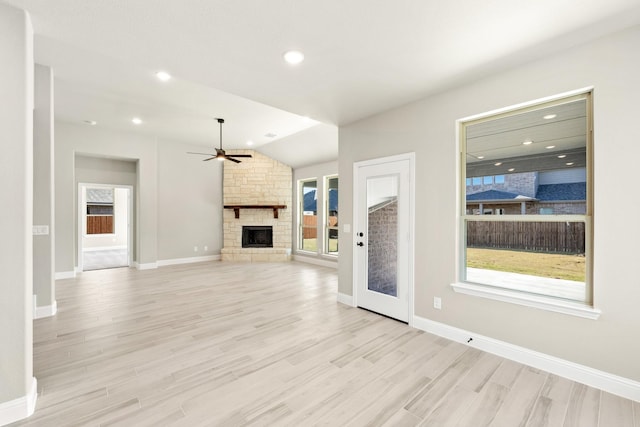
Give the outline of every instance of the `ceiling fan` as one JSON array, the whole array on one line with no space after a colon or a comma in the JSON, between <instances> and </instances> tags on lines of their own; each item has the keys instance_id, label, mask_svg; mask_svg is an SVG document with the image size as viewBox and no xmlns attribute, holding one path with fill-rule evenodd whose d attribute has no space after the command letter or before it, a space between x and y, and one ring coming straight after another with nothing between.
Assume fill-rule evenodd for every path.
<instances>
[{"instance_id":1,"label":"ceiling fan","mask_svg":"<svg viewBox=\"0 0 640 427\"><path fill-rule=\"evenodd\" d=\"M188 154L196 154L210 156L212 156L202 161L208 161L214 159L221 161L227 160L231 161L235 163L239 163L242 161L234 159L237 157L244 158L250 158L253 156L249 154L226 154L225 150L222 149L222 124L224 123L224 119L220 118L216 118L216 119L220 126L220 148L215 148L216 152L215 154L210 153L206 153L188 152Z\"/></svg>"}]
</instances>

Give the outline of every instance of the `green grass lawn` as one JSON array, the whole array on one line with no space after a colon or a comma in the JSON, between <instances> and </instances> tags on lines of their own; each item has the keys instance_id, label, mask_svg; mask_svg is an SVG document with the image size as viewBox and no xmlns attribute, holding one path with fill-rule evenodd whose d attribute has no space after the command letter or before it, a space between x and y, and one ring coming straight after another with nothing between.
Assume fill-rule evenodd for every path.
<instances>
[{"instance_id":1,"label":"green grass lawn","mask_svg":"<svg viewBox=\"0 0 640 427\"><path fill-rule=\"evenodd\" d=\"M509 272L545 277L585 282L585 256L526 252L506 250L467 248L467 267Z\"/></svg>"},{"instance_id":2,"label":"green grass lawn","mask_svg":"<svg viewBox=\"0 0 640 427\"><path fill-rule=\"evenodd\" d=\"M303 247L299 249L301 249L306 251L317 252L317 238L311 239L303 239ZM338 252L338 239L329 239L329 253L334 253Z\"/></svg>"}]
</instances>

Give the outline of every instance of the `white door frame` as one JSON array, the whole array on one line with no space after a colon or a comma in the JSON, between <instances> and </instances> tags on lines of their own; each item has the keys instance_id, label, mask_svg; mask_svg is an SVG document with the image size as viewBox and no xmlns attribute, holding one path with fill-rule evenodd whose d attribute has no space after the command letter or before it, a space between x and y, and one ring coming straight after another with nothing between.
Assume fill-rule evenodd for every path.
<instances>
[{"instance_id":1,"label":"white door frame","mask_svg":"<svg viewBox=\"0 0 640 427\"><path fill-rule=\"evenodd\" d=\"M359 168L361 167L408 160L410 165L408 189L409 201L408 206L409 212L408 237L408 270L407 274L408 286L408 325L413 327L415 310L414 308L415 244L415 153L411 152L402 154L358 162L354 162L353 167L353 235L352 248L355 248L358 239L357 230L362 229L358 215L358 203L360 194L360 190L358 185L359 179ZM352 263L353 267L352 288L352 306L358 307L358 283L359 277L358 252L353 249Z\"/></svg>"},{"instance_id":2,"label":"white door frame","mask_svg":"<svg viewBox=\"0 0 640 427\"><path fill-rule=\"evenodd\" d=\"M87 188L123 188L129 190L129 195L127 203L127 252L128 264L131 268L133 264L132 241L132 229L131 225L132 221L133 203L133 186L129 185L106 184L86 183L78 183L77 202L78 211L77 216L77 263L76 272L83 272L83 226L86 222L86 203L83 203L82 196Z\"/></svg>"}]
</instances>

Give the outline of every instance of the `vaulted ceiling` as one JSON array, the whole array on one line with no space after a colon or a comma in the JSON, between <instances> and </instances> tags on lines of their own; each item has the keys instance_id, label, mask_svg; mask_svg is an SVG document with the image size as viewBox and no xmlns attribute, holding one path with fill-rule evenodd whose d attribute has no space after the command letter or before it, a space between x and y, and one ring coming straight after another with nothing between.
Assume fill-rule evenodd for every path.
<instances>
[{"instance_id":1,"label":"vaulted ceiling","mask_svg":"<svg viewBox=\"0 0 640 427\"><path fill-rule=\"evenodd\" d=\"M258 150L280 139L322 123L331 127L349 123L492 73L521 64L614 31L640 23L640 3L636 0L489 0L392 0L234 0L3 0L30 12L35 30L36 62L54 67L57 120L79 123L96 120L97 126L127 130L201 144L217 144L217 124L212 118L225 117L225 147L245 148L250 139ZM306 60L295 67L283 62L282 54L291 49L303 51ZM174 78L163 84L154 77L158 70L168 71ZM129 120L137 115L144 123L134 127ZM311 145L294 149L308 155ZM337 156L337 142L329 147Z\"/></svg>"}]
</instances>

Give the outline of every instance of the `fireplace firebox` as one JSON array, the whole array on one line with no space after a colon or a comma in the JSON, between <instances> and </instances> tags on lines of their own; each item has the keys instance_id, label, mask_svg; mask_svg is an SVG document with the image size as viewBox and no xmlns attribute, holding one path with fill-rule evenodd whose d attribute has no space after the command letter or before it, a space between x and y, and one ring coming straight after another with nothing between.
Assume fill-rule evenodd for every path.
<instances>
[{"instance_id":1,"label":"fireplace firebox","mask_svg":"<svg viewBox=\"0 0 640 427\"><path fill-rule=\"evenodd\" d=\"M272 248L273 246L272 226L242 226L242 248Z\"/></svg>"}]
</instances>

